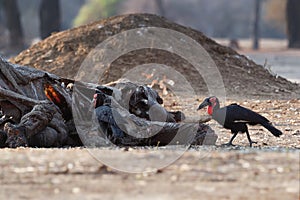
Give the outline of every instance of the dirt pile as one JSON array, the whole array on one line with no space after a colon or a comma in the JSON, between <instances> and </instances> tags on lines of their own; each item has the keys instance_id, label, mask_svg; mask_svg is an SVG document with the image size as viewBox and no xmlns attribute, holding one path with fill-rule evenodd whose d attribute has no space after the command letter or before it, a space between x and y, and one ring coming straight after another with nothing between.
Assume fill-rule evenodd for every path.
<instances>
[{"instance_id":1,"label":"dirt pile","mask_svg":"<svg viewBox=\"0 0 300 200\"><path fill-rule=\"evenodd\" d=\"M76 28L54 34L48 38L38 43L11 59L11 62L23 65L31 66L40 69L45 70L66 78L74 78L81 64L91 50L106 39L121 32L137 28L150 27L159 27L174 30L184 34L201 44L209 54L216 64L222 76L226 90L228 96L234 97L275 98L284 98L299 97L300 93L299 85L290 82L283 78L274 76L267 70L229 48L220 45L200 32L177 24L155 15L147 14L132 14L109 18ZM171 66L184 75L191 85L197 90L198 94L207 95L207 88L203 80L190 63L176 55L162 50L152 49L140 49L123 55L113 62L110 67L106 72L106 76L102 78L104 82L111 82L121 77L123 73L138 65L150 63L158 63Z\"/></svg>"}]
</instances>

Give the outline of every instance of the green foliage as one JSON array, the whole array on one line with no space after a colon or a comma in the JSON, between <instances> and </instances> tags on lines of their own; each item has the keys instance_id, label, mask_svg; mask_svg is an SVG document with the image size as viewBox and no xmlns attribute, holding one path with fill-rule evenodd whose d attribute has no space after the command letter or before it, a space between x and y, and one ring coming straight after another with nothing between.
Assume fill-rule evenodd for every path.
<instances>
[{"instance_id":1,"label":"green foliage","mask_svg":"<svg viewBox=\"0 0 300 200\"><path fill-rule=\"evenodd\" d=\"M86 4L80 9L79 13L75 19L74 20L73 25L75 26L79 26L93 21L98 20L102 18L106 18L116 14L117 12L117 4L122 1L120 0L88 0Z\"/></svg>"}]
</instances>

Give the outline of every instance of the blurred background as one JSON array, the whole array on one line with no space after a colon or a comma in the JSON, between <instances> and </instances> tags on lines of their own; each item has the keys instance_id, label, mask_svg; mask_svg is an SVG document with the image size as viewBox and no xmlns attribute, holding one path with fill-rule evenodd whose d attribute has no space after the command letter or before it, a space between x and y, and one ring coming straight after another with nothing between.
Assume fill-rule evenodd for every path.
<instances>
[{"instance_id":1,"label":"blurred background","mask_svg":"<svg viewBox=\"0 0 300 200\"><path fill-rule=\"evenodd\" d=\"M51 33L79 26L97 20L115 15L130 13L152 13L164 16L170 20L189 27L199 30L209 37L224 45L232 47L241 53L247 55L260 64L270 68L276 73L284 76L293 81L299 81L299 59L300 54L297 49L300 48L300 0L184 0L186 1L178 0L0 0L0 54L9 57L17 54L36 42L49 36Z\"/></svg>"}]
</instances>

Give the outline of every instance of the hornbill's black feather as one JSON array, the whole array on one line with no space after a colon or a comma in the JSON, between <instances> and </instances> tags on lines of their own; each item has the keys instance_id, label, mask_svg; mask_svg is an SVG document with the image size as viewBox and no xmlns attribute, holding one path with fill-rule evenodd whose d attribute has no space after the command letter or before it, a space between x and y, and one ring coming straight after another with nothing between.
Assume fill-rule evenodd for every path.
<instances>
[{"instance_id":1,"label":"hornbill's black feather","mask_svg":"<svg viewBox=\"0 0 300 200\"><path fill-rule=\"evenodd\" d=\"M248 130L247 124L251 125L255 125L259 124L261 125L271 132L274 136L279 137L283 133L274 127L268 119L259 114L244 107L240 106L236 104L233 104L220 108L219 100L215 97L210 97L206 99L199 105L198 110L203 108L209 105L208 111L214 120L215 120L225 128L230 130L234 134L229 143L228 144L232 145L232 142L238 132L246 133L251 147L253 142L250 137Z\"/></svg>"}]
</instances>

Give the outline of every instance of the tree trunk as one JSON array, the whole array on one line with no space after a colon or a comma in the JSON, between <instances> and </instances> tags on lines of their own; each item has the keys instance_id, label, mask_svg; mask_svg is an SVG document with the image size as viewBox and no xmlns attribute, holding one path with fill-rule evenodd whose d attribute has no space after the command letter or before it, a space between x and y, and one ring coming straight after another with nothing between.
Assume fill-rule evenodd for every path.
<instances>
[{"instance_id":1,"label":"tree trunk","mask_svg":"<svg viewBox=\"0 0 300 200\"><path fill-rule=\"evenodd\" d=\"M18 7L16 0L4 0L3 3L3 7L4 7L7 25L7 27L9 31L10 42L10 46L13 48L21 49L25 46L24 45L23 33L20 20L20 15Z\"/></svg>"},{"instance_id":2,"label":"tree trunk","mask_svg":"<svg viewBox=\"0 0 300 200\"><path fill-rule=\"evenodd\" d=\"M287 3L286 9L287 17L287 33L289 42L288 47L291 48L300 48L300 1L298 0L288 0Z\"/></svg>"},{"instance_id":3,"label":"tree trunk","mask_svg":"<svg viewBox=\"0 0 300 200\"><path fill-rule=\"evenodd\" d=\"M165 16L165 11L163 3L163 0L156 0L156 3L158 14L162 16Z\"/></svg>"},{"instance_id":4,"label":"tree trunk","mask_svg":"<svg viewBox=\"0 0 300 200\"><path fill-rule=\"evenodd\" d=\"M4 12L3 14L4 10L2 9L3 7L3 2L4 1L0 0L0 26L4 26Z\"/></svg>"},{"instance_id":5,"label":"tree trunk","mask_svg":"<svg viewBox=\"0 0 300 200\"><path fill-rule=\"evenodd\" d=\"M42 0L40 7L40 30L41 38L43 39L51 35L52 32L56 32L60 30L61 21L60 10L59 0Z\"/></svg>"},{"instance_id":6,"label":"tree trunk","mask_svg":"<svg viewBox=\"0 0 300 200\"><path fill-rule=\"evenodd\" d=\"M253 31L253 49L255 50L259 49L259 45L260 29L259 24L260 26L260 12L261 4L261 0L255 0L255 15Z\"/></svg>"}]
</instances>

